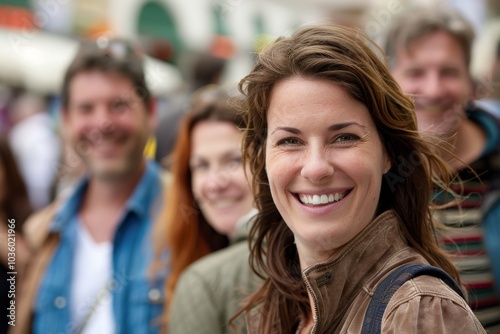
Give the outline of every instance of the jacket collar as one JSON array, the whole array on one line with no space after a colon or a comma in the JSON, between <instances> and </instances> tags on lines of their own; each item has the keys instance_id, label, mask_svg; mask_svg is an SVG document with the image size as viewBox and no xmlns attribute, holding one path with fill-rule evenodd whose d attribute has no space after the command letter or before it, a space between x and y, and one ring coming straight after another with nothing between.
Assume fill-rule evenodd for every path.
<instances>
[{"instance_id":1,"label":"jacket collar","mask_svg":"<svg viewBox=\"0 0 500 334\"><path fill-rule=\"evenodd\" d=\"M302 276L310 293L313 297L314 305L314 312L316 321L313 333L322 333L337 327L353 301L369 282L376 283L387 262L403 249L408 247L402 236L397 215L394 211L390 210L383 213L376 218L359 234L338 252L327 262L311 266L302 272Z\"/></svg>"}]
</instances>

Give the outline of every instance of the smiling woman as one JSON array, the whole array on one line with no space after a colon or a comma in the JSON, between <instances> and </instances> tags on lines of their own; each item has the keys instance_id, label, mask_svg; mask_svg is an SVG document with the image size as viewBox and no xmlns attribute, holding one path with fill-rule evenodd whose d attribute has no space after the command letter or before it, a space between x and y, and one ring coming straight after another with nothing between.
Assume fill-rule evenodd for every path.
<instances>
[{"instance_id":1,"label":"smiling woman","mask_svg":"<svg viewBox=\"0 0 500 334\"><path fill-rule=\"evenodd\" d=\"M243 141L243 158L250 168L258 215L250 233L252 266L269 277L258 291L250 297L241 312L246 314L248 333L287 333L361 333L366 310L376 288L382 280L396 269L406 264L432 265L443 269L456 280L460 280L456 269L438 245L431 215L431 194L436 187L449 192L450 170L418 134L412 101L404 95L375 51L380 49L360 32L333 25L302 27L289 37L281 38L259 55L255 67L240 83L240 89L246 96L245 113L247 125ZM405 283L391 298L381 321L381 333L485 333L464 300L436 277L420 276ZM406 173L402 163L412 161L411 172Z\"/></svg>"},{"instance_id":2,"label":"smiling woman","mask_svg":"<svg viewBox=\"0 0 500 334\"><path fill-rule=\"evenodd\" d=\"M235 223L250 210L254 201L242 166L241 147L242 133L233 123L214 120L203 120L194 126L192 132L190 168L192 175L192 188L194 197L207 220L216 231L230 237L235 233Z\"/></svg>"},{"instance_id":3,"label":"smiling woman","mask_svg":"<svg viewBox=\"0 0 500 334\"><path fill-rule=\"evenodd\" d=\"M165 264L161 256L166 248L170 255L167 260L171 270L170 278L166 283L166 310L163 318L168 324L168 333L223 333L227 317L236 312L242 296L234 293L231 279L222 282L220 276L231 277L227 265L232 262L244 270L231 270L240 278L246 275L253 279L247 260L238 261L242 258L248 258L249 250L246 242L248 217L253 211L253 198L242 161L241 144L245 123L237 108L238 97L232 96L222 88L206 87L195 98L191 110L184 116L175 148L170 161L171 181L165 204L154 234L156 251L158 256L156 268L163 270ZM187 269L189 265L210 253L214 253L208 265L202 261ZM213 303L212 295L223 299L218 303ZM217 251L227 247L225 254Z\"/></svg>"}]
</instances>

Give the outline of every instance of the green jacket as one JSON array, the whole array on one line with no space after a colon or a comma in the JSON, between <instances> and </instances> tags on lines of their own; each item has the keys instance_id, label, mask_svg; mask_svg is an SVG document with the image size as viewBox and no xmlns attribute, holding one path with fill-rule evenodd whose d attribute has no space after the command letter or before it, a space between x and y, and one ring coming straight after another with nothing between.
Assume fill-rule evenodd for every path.
<instances>
[{"instance_id":1,"label":"green jacket","mask_svg":"<svg viewBox=\"0 0 500 334\"><path fill-rule=\"evenodd\" d=\"M185 270L178 282L173 297L168 327L168 334L188 334L195 333L212 334L233 333L228 324L229 320L239 309L243 299L258 288L262 281L251 269L249 263L249 249L247 240L249 224L245 224L236 237L235 243L228 247L207 256L197 261ZM237 333L246 333L244 316L241 316L233 323L236 327Z\"/></svg>"}]
</instances>

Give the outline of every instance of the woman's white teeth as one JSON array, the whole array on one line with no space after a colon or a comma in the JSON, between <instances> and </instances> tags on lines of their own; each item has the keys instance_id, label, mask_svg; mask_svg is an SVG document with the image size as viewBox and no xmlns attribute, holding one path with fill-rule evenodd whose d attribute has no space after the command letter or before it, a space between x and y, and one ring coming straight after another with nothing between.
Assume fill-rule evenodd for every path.
<instances>
[{"instance_id":1,"label":"woman's white teeth","mask_svg":"<svg viewBox=\"0 0 500 334\"><path fill-rule=\"evenodd\" d=\"M336 194L332 194L326 195L327 194L317 195L307 195L301 194L299 197L301 202L305 204L309 204L316 205L325 204L335 202L341 200L344 196L344 194L340 193L334 193Z\"/></svg>"}]
</instances>

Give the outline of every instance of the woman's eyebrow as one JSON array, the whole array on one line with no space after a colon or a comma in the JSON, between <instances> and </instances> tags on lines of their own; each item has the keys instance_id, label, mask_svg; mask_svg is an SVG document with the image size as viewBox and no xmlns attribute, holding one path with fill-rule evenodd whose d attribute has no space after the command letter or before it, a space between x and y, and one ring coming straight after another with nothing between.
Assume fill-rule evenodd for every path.
<instances>
[{"instance_id":1,"label":"woman's eyebrow","mask_svg":"<svg viewBox=\"0 0 500 334\"><path fill-rule=\"evenodd\" d=\"M272 134L276 132L277 131L284 131L292 133L297 135L301 133L302 132L298 129L290 127L283 127L279 126L281 127L277 127L270 133Z\"/></svg>"},{"instance_id":2,"label":"woman's eyebrow","mask_svg":"<svg viewBox=\"0 0 500 334\"><path fill-rule=\"evenodd\" d=\"M354 121L350 121L348 122L338 123L330 126L329 128L328 126L328 131L337 131L350 126L355 125L365 128L366 127ZM281 127L277 127L270 133L272 134L277 131L285 131L296 135L301 134L300 130L296 128L283 126L279 126Z\"/></svg>"},{"instance_id":3,"label":"woman's eyebrow","mask_svg":"<svg viewBox=\"0 0 500 334\"><path fill-rule=\"evenodd\" d=\"M338 123L330 126L328 129L330 131L337 131L353 125L356 125L364 128L365 126L353 121L349 121L349 122Z\"/></svg>"}]
</instances>

